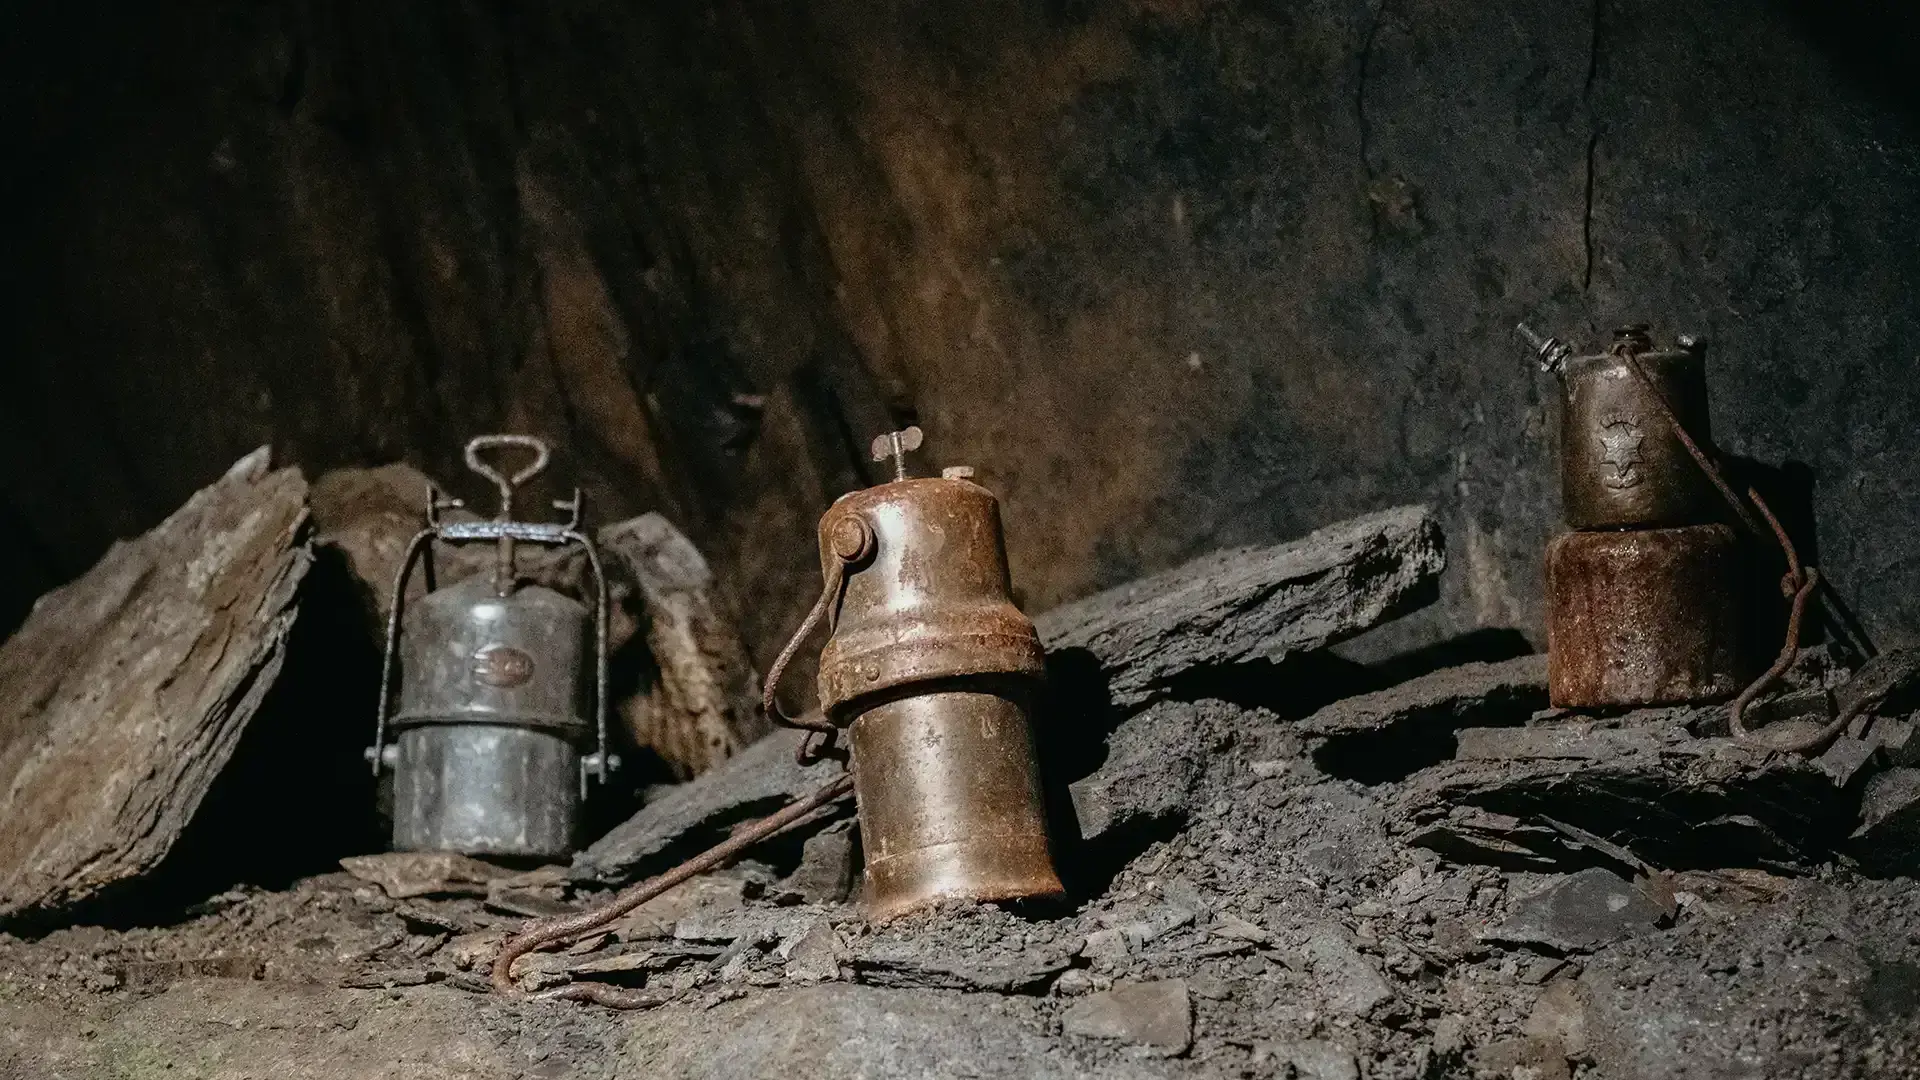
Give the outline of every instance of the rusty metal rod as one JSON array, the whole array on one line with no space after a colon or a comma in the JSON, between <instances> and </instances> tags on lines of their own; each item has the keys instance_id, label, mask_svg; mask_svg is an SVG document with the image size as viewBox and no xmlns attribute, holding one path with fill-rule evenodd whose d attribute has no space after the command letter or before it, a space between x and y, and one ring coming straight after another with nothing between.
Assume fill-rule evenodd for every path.
<instances>
[{"instance_id":1,"label":"rusty metal rod","mask_svg":"<svg viewBox=\"0 0 1920 1080\"><path fill-rule=\"evenodd\" d=\"M1821 579L1816 568L1803 567L1789 535L1756 489L1749 487L1747 496L1762 515L1788 566L1781 582L1782 594L1792 599L1784 643L1773 664L1736 697L1729 709L1729 727L1737 738L1752 738L1744 723L1745 710L1783 675L1796 657L1805 609ZM1630 349L1621 348L1616 351L1655 403L1683 446L1744 524L1754 535L1766 535L1714 462L1692 438ZM1769 747L1785 752L1806 752L1822 747L1849 724L1857 710L1851 709L1821 730L1799 741Z\"/></svg>"},{"instance_id":2,"label":"rusty metal rod","mask_svg":"<svg viewBox=\"0 0 1920 1080\"><path fill-rule=\"evenodd\" d=\"M1729 721L1730 729L1735 736L1744 738L1750 735L1744 724L1745 710L1789 668L1796 656L1802 618L1809 598L1819 579L1817 569L1801 567L1796 550L1777 517L1755 489L1749 487L1748 496L1766 520L1787 560L1788 568L1779 585L1784 596L1792 599L1784 643L1773 664L1738 696L1730 706ZM1819 744L1809 743L1807 749Z\"/></svg>"},{"instance_id":3,"label":"rusty metal rod","mask_svg":"<svg viewBox=\"0 0 1920 1080\"><path fill-rule=\"evenodd\" d=\"M660 894L698 875L721 866L758 843L769 838L852 791L852 775L842 774L823 788L739 830L724 841L654 877L619 892L608 903L582 912L533 920L503 945L492 966L491 983L496 992L517 993L510 970L519 957L547 946L574 939L603 928ZM592 1000L622 1008L643 1007L647 1005L618 1005L609 1000L615 995L547 993L542 997Z\"/></svg>"},{"instance_id":4,"label":"rusty metal rod","mask_svg":"<svg viewBox=\"0 0 1920 1080\"><path fill-rule=\"evenodd\" d=\"M1689 434L1672 408L1632 351L1616 347L1616 351L1653 401L1684 447L1748 530L1757 536L1764 536L1765 532L1742 502L1718 467Z\"/></svg>"}]
</instances>

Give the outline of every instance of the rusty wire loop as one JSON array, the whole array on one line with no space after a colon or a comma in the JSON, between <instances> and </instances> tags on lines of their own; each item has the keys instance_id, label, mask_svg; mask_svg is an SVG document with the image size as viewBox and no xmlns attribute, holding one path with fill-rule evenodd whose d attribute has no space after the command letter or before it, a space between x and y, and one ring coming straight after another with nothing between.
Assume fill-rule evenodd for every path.
<instances>
[{"instance_id":1,"label":"rusty wire loop","mask_svg":"<svg viewBox=\"0 0 1920 1080\"><path fill-rule=\"evenodd\" d=\"M1765 519L1787 560L1787 570L1780 582L1781 592L1791 603L1783 646L1772 665L1734 699L1730 707L1729 726L1735 737L1746 738L1751 735L1744 723L1745 710L1790 667L1797 654L1797 646L1807 603L1819 580L1818 570L1801 565L1795 548L1777 517L1755 489L1749 487L1748 495ZM1774 747L1783 750L1809 750L1825 743L1825 737Z\"/></svg>"},{"instance_id":2,"label":"rusty wire loop","mask_svg":"<svg viewBox=\"0 0 1920 1080\"><path fill-rule=\"evenodd\" d=\"M836 520L829 532L826 545L831 555L820 596L775 660L763 685L762 706L769 719L776 724L806 730L811 734L796 749L796 759L801 765L811 764L830 752L838 735L838 727L828 718L789 717L780 707L777 694L779 685L799 648L824 619L831 633L837 620L838 606L845 588L848 568L872 555L875 543L871 528L859 516L847 515ZM816 744L813 734L822 736Z\"/></svg>"},{"instance_id":3,"label":"rusty wire loop","mask_svg":"<svg viewBox=\"0 0 1920 1080\"><path fill-rule=\"evenodd\" d=\"M805 716L795 717L785 714L778 701L778 687L799 648L837 602L845 580L844 561L836 559L831 565L821 594L772 665L763 686L762 706L769 719L780 725L810 730L833 732L834 726L825 719L814 720Z\"/></svg>"},{"instance_id":4,"label":"rusty wire loop","mask_svg":"<svg viewBox=\"0 0 1920 1080\"><path fill-rule=\"evenodd\" d=\"M512 965L522 956L545 947L574 940L604 928L651 899L700 874L715 869L852 791L852 775L843 773L821 789L738 830L726 840L656 876L624 889L603 905L581 912L532 920L503 945L492 966L491 987L501 994L519 994L512 977ZM581 1000L623 1009L644 1008L664 1003L662 996L580 982L533 995L546 1000Z\"/></svg>"},{"instance_id":5,"label":"rusty wire loop","mask_svg":"<svg viewBox=\"0 0 1920 1080\"><path fill-rule=\"evenodd\" d=\"M1730 705L1729 728L1737 738L1749 739L1755 736L1744 726L1745 711L1775 684L1795 660L1806 608L1821 579L1817 568L1802 565L1793 542L1756 488L1748 487L1747 498L1766 521L1765 530L1736 493L1720 469L1691 436L1665 398L1642 367L1630 342L1621 342L1609 349L1621 359L1655 404L1683 446L1750 533L1762 537L1770 535L1781 551L1788 567L1780 582L1781 592L1791 603L1783 645L1772 665L1741 692ZM1786 744L1767 743L1768 748L1785 752L1807 752L1824 746L1857 715L1858 709L1851 709L1817 733Z\"/></svg>"}]
</instances>

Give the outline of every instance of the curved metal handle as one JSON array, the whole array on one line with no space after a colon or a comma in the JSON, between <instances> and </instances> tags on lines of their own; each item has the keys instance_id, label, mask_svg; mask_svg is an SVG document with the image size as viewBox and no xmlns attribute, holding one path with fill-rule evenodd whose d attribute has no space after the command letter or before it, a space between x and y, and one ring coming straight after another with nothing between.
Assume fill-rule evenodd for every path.
<instances>
[{"instance_id":1,"label":"curved metal handle","mask_svg":"<svg viewBox=\"0 0 1920 1080\"><path fill-rule=\"evenodd\" d=\"M545 469L550 459L550 450L545 441L533 436L512 434L479 435L470 440L465 449L465 460L471 470L493 481L499 491L500 503L495 518L498 522L512 521L514 490ZM515 565L515 542L511 536L500 536L494 578L495 594L504 597L511 592L517 573ZM483 451L498 448L516 448L533 450L534 460L510 476L499 471L481 457Z\"/></svg>"},{"instance_id":2,"label":"curved metal handle","mask_svg":"<svg viewBox=\"0 0 1920 1080\"><path fill-rule=\"evenodd\" d=\"M533 436L513 434L494 434L474 437L465 447L465 461L471 470L492 481L499 490L504 500L510 500L512 491L545 469L551 457L550 448L544 440ZM534 460L510 476L504 474L481 457L483 451L503 448L516 448L534 451Z\"/></svg>"},{"instance_id":3,"label":"curved metal handle","mask_svg":"<svg viewBox=\"0 0 1920 1080\"><path fill-rule=\"evenodd\" d=\"M823 733L826 737L817 748L809 740L803 741L795 756L800 763L807 764L831 747L838 728L824 715L818 722L786 715L780 708L777 698L778 686L799 647L823 619L827 620L830 632L837 617L837 605L845 585L847 567L872 556L876 543L872 528L863 517L849 512L829 528L828 545L834 560L827 569L820 596L775 660L763 685L762 704L767 717L776 724Z\"/></svg>"}]
</instances>

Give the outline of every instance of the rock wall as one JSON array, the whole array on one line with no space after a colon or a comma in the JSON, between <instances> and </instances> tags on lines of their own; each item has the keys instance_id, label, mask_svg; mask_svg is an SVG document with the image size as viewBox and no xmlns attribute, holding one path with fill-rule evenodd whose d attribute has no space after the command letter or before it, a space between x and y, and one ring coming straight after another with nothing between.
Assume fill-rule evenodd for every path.
<instances>
[{"instance_id":1,"label":"rock wall","mask_svg":"<svg viewBox=\"0 0 1920 1080\"><path fill-rule=\"evenodd\" d=\"M7 358L0 428L0 608L17 613L264 441L309 471L403 459L451 479L467 434L502 426L554 435L605 519L657 508L708 551L763 663L812 597L811 521L836 493L874 478L862 452L870 434L912 419L929 431L929 463L969 462L1004 497L1015 578L1036 610L1221 545L1279 539L1352 514L1414 499L1438 506L1454 551L1440 604L1374 646L1377 653L1487 625L1540 630L1540 550L1557 522L1548 387L1509 331L1518 318L1590 343L1624 320L1709 338L1716 437L1782 496L1805 544L1881 643L1909 637L1920 608L1913 361L1920 331L1909 297L1920 274L1920 92L1904 65L1916 18L1861 3L1365 0L743 4L220 2L137 11L77 0L23 16L3 49L18 162L1 177L0 346Z\"/></svg>"}]
</instances>

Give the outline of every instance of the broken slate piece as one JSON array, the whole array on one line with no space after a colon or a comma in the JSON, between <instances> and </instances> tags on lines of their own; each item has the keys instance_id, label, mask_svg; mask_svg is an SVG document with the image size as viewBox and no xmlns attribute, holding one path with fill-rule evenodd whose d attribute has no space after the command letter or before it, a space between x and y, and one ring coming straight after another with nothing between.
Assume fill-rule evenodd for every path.
<instances>
[{"instance_id":1,"label":"broken slate piece","mask_svg":"<svg viewBox=\"0 0 1920 1080\"><path fill-rule=\"evenodd\" d=\"M400 906L393 913L402 920L408 933L418 935L461 934L467 929L464 923L436 912L413 906Z\"/></svg>"},{"instance_id":2,"label":"broken slate piece","mask_svg":"<svg viewBox=\"0 0 1920 1080\"><path fill-rule=\"evenodd\" d=\"M675 925L673 936L677 942L729 943L744 939L752 941L775 941L783 939L803 929L822 914L819 910L796 906L783 908L749 907L697 913L682 919Z\"/></svg>"},{"instance_id":3,"label":"broken slate piece","mask_svg":"<svg viewBox=\"0 0 1920 1080\"><path fill-rule=\"evenodd\" d=\"M42 597L24 623L0 649L0 918L52 913L149 874L167 855L229 760L281 670L296 611L296 593L312 561L304 480L296 469L270 472L265 448L249 455L141 538L115 544L85 576Z\"/></svg>"},{"instance_id":4,"label":"broken slate piece","mask_svg":"<svg viewBox=\"0 0 1920 1080\"><path fill-rule=\"evenodd\" d=\"M1858 739L1849 735L1841 734L1835 738L1815 760L1817 766L1831 778L1836 786L1845 787L1852 783L1874 760L1880 749L1880 743L1871 739Z\"/></svg>"},{"instance_id":5,"label":"broken slate piece","mask_svg":"<svg viewBox=\"0 0 1920 1080\"><path fill-rule=\"evenodd\" d=\"M1520 724L1548 705L1545 655L1535 654L1492 663L1475 662L1442 669L1378 691L1345 699L1324 707L1299 723L1297 728L1308 735L1331 736L1387 732L1412 734L1469 727L1496 727Z\"/></svg>"},{"instance_id":6,"label":"broken slate piece","mask_svg":"<svg viewBox=\"0 0 1920 1080\"><path fill-rule=\"evenodd\" d=\"M785 961L785 974L787 978L804 983L813 983L833 980L839 977L842 954L838 937L827 920L823 918L814 921L806 930L780 943L776 948L776 955Z\"/></svg>"},{"instance_id":7,"label":"broken slate piece","mask_svg":"<svg viewBox=\"0 0 1920 1080\"><path fill-rule=\"evenodd\" d=\"M1068 785L1068 791L1083 840L1088 841L1188 815L1203 771L1204 747L1200 719L1205 703L1162 701L1124 719L1108 737L1105 759L1095 772Z\"/></svg>"},{"instance_id":8,"label":"broken slate piece","mask_svg":"<svg viewBox=\"0 0 1920 1080\"><path fill-rule=\"evenodd\" d=\"M1482 939L1493 943L1541 947L1560 954L1592 952L1608 944L1659 928L1667 919L1667 911L1642 889L1606 869L1591 868L1559 879L1540 892L1515 901L1507 919L1483 933Z\"/></svg>"},{"instance_id":9,"label":"broken slate piece","mask_svg":"<svg viewBox=\"0 0 1920 1080\"><path fill-rule=\"evenodd\" d=\"M1893 768L1874 777L1868 783L1862 798L1859 826L1848 840L1848 850L1861 865L1872 873L1885 876L1920 873L1920 768Z\"/></svg>"},{"instance_id":10,"label":"broken slate piece","mask_svg":"<svg viewBox=\"0 0 1920 1080\"><path fill-rule=\"evenodd\" d=\"M1259 944L1267 944L1272 940L1272 936L1268 931L1252 922L1229 913L1221 913L1215 917L1210 929L1211 933L1216 936Z\"/></svg>"},{"instance_id":11,"label":"broken slate piece","mask_svg":"<svg viewBox=\"0 0 1920 1080\"><path fill-rule=\"evenodd\" d=\"M1173 681L1197 669L1282 659L1336 642L1428 602L1445 561L1443 536L1429 509L1422 506L1404 506L1335 524L1286 544L1219 551L1182 566L1051 610L1034 621L1049 654L1085 651L1103 678L1109 701L1125 708L1161 695Z\"/></svg>"},{"instance_id":12,"label":"broken slate piece","mask_svg":"<svg viewBox=\"0 0 1920 1080\"><path fill-rule=\"evenodd\" d=\"M1471 1058L1481 1075L1528 1077L1534 1080L1569 1080L1570 1070L1564 1049L1556 1040L1533 1035L1496 1041L1472 1051Z\"/></svg>"},{"instance_id":13,"label":"broken slate piece","mask_svg":"<svg viewBox=\"0 0 1920 1080\"><path fill-rule=\"evenodd\" d=\"M637 743L653 750L681 780L703 773L773 730L760 708L759 680L737 628L715 599L713 575L703 555L684 534L659 513L649 513L599 530L598 537L610 574L628 579L643 598L646 617L645 636L659 674L650 692L626 709Z\"/></svg>"},{"instance_id":14,"label":"broken slate piece","mask_svg":"<svg viewBox=\"0 0 1920 1080\"><path fill-rule=\"evenodd\" d=\"M1155 905L1146 911L1138 918L1130 920L1118 928L1125 937L1129 946L1137 949L1193 922L1198 917L1194 908L1166 903Z\"/></svg>"},{"instance_id":15,"label":"broken slate piece","mask_svg":"<svg viewBox=\"0 0 1920 1080\"><path fill-rule=\"evenodd\" d=\"M1601 760L1617 758L1649 745L1646 733L1638 729L1617 727L1608 723L1582 720L1567 720L1533 727L1468 728L1457 732L1456 761L1488 761L1563 758L1568 759Z\"/></svg>"},{"instance_id":16,"label":"broken slate piece","mask_svg":"<svg viewBox=\"0 0 1920 1080\"><path fill-rule=\"evenodd\" d=\"M488 911L531 918L544 918L577 913L581 908L535 890L503 888L496 885L487 890L484 906Z\"/></svg>"},{"instance_id":17,"label":"broken slate piece","mask_svg":"<svg viewBox=\"0 0 1920 1080\"><path fill-rule=\"evenodd\" d=\"M799 865L781 883L782 887L796 895L804 902L821 903L836 903L846 900L852 893L859 874L854 847L855 824L852 819L845 819L828 826L804 841Z\"/></svg>"},{"instance_id":18,"label":"broken slate piece","mask_svg":"<svg viewBox=\"0 0 1920 1080\"><path fill-rule=\"evenodd\" d=\"M1763 729L1774 724L1798 724L1810 731L1816 731L1825 726L1834 715L1832 695L1824 687L1811 686L1776 694L1756 702L1746 715L1746 726L1751 730Z\"/></svg>"},{"instance_id":19,"label":"broken slate piece","mask_svg":"<svg viewBox=\"0 0 1920 1080\"><path fill-rule=\"evenodd\" d=\"M662 958L653 951L646 949L636 949L602 957L598 957L573 964L566 969L568 974L576 976L594 976L623 975L671 966L676 958Z\"/></svg>"},{"instance_id":20,"label":"broken slate piece","mask_svg":"<svg viewBox=\"0 0 1920 1080\"><path fill-rule=\"evenodd\" d=\"M1877 746L1885 763L1891 766L1920 766L1920 737L1916 737L1916 726L1911 720L1893 719L1878 719L1874 724L1869 734L1869 740Z\"/></svg>"},{"instance_id":21,"label":"broken slate piece","mask_svg":"<svg viewBox=\"0 0 1920 1080\"><path fill-rule=\"evenodd\" d=\"M1920 706L1920 648L1900 647L1886 650L1869 660L1832 694L1837 709L1846 709L1861 703L1871 703L1870 711L1885 715L1900 715Z\"/></svg>"},{"instance_id":22,"label":"broken slate piece","mask_svg":"<svg viewBox=\"0 0 1920 1080\"><path fill-rule=\"evenodd\" d=\"M618 885L669 864L725 838L728 827L770 812L835 780L842 766L830 761L804 767L796 764L795 753L804 732L782 728L690 782L672 787L573 859L574 878Z\"/></svg>"},{"instance_id":23,"label":"broken slate piece","mask_svg":"<svg viewBox=\"0 0 1920 1080\"><path fill-rule=\"evenodd\" d=\"M1576 846L1544 823L1547 818L1596 834L1657 866L1700 864L1794 867L1823 861L1845 833L1848 799L1816 765L1799 755L1776 754L1731 739L1692 737L1680 721L1686 710L1647 710L1624 717L1614 727L1583 721L1516 729L1492 729L1483 736L1462 731L1462 746L1482 756L1444 763L1415 774L1402 788L1389 821L1411 834L1410 841L1462 860L1503 845L1515 849L1516 859L1476 859L1501 865L1556 865ZM1511 832L1456 828L1463 814L1513 821Z\"/></svg>"},{"instance_id":24,"label":"broken slate piece","mask_svg":"<svg viewBox=\"0 0 1920 1080\"><path fill-rule=\"evenodd\" d=\"M1536 1001L1523 1025L1523 1034L1556 1041L1568 1057L1583 1057L1586 1052L1586 1008L1574 979L1561 979L1550 984Z\"/></svg>"},{"instance_id":25,"label":"broken slate piece","mask_svg":"<svg viewBox=\"0 0 1920 1080\"><path fill-rule=\"evenodd\" d=\"M356 878L378 885L390 897L397 900L430 895L487 895L489 883L513 876L513 871L460 854L448 852L390 852L379 854L347 857L340 860L340 865Z\"/></svg>"},{"instance_id":26,"label":"broken slate piece","mask_svg":"<svg viewBox=\"0 0 1920 1080\"><path fill-rule=\"evenodd\" d=\"M1063 1031L1070 1035L1125 1041L1171 1057L1185 1052L1192 1043L1192 1005L1185 982L1174 979L1150 982L1122 983L1107 991L1086 996L1067 1009L1061 1019Z\"/></svg>"},{"instance_id":27,"label":"broken slate piece","mask_svg":"<svg viewBox=\"0 0 1920 1080\"><path fill-rule=\"evenodd\" d=\"M1368 958L1357 950L1345 932L1329 925L1314 928L1301 949L1301 954L1314 976L1320 992L1331 1010L1356 1017L1366 1017L1395 999L1393 988Z\"/></svg>"},{"instance_id":28,"label":"broken slate piece","mask_svg":"<svg viewBox=\"0 0 1920 1080\"><path fill-rule=\"evenodd\" d=\"M1121 722L1106 739L1106 758L1094 773L1067 784L1082 840L1097 840L1153 824L1186 818L1199 785L1207 747L1200 733L1200 716L1208 704L1201 701L1158 701Z\"/></svg>"},{"instance_id":29,"label":"broken slate piece","mask_svg":"<svg viewBox=\"0 0 1920 1080\"><path fill-rule=\"evenodd\" d=\"M957 989L970 991L1018 994L1043 993L1052 980L1070 966L1070 959L1063 953L1035 951L988 954L943 950L937 943L879 942L857 950L848 959L856 981L869 985L897 988Z\"/></svg>"},{"instance_id":30,"label":"broken slate piece","mask_svg":"<svg viewBox=\"0 0 1920 1080\"><path fill-rule=\"evenodd\" d=\"M1310 1040L1297 1043L1266 1047L1265 1057L1290 1064L1297 1080L1360 1080L1358 1065L1353 1051L1347 1046L1319 1040Z\"/></svg>"},{"instance_id":31,"label":"broken slate piece","mask_svg":"<svg viewBox=\"0 0 1920 1080\"><path fill-rule=\"evenodd\" d=\"M1454 806L1444 820L1424 825L1408 835L1408 844L1433 851L1457 863L1493 865L1511 869L1554 870L1575 846L1561 833L1541 823L1530 823L1470 806Z\"/></svg>"},{"instance_id":32,"label":"broken slate piece","mask_svg":"<svg viewBox=\"0 0 1920 1080\"><path fill-rule=\"evenodd\" d=\"M445 978L445 973L419 968L406 968L371 972L349 977L341 982L342 988L375 989L389 989L422 985Z\"/></svg>"},{"instance_id":33,"label":"broken slate piece","mask_svg":"<svg viewBox=\"0 0 1920 1080\"><path fill-rule=\"evenodd\" d=\"M1131 955L1126 936L1120 929L1106 928L1090 933L1079 948L1079 954L1093 964L1107 970L1124 967Z\"/></svg>"}]
</instances>

